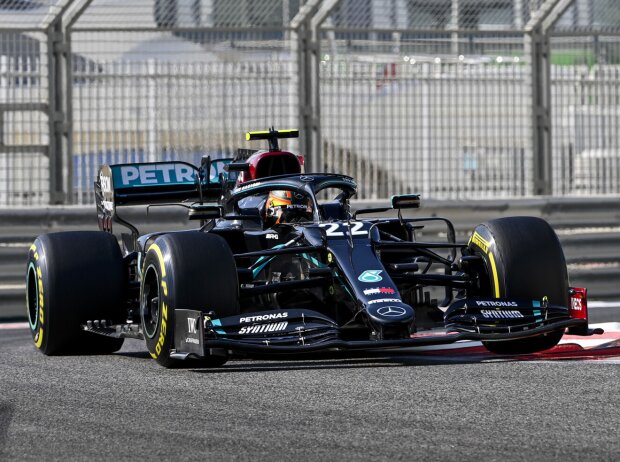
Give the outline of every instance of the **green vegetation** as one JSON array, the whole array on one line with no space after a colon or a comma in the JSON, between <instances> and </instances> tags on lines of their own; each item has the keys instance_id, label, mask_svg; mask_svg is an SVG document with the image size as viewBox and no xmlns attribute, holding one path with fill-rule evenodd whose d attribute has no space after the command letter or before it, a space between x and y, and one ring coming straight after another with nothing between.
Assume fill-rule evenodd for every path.
<instances>
[{"instance_id":1,"label":"green vegetation","mask_svg":"<svg viewBox=\"0 0 620 462\"><path fill-rule=\"evenodd\" d=\"M591 66L596 64L596 58L594 54L591 50L577 49L563 49L561 50L551 50L551 64L558 65L586 65Z\"/></svg>"}]
</instances>

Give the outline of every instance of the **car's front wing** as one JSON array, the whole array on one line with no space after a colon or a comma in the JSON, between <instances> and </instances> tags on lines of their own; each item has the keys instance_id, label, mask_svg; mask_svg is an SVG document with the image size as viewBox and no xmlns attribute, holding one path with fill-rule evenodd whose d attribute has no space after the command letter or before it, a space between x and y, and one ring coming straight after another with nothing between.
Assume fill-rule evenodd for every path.
<instances>
[{"instance_id":1,"label":"car's front wing","mask_svg":"<svg viewBox=\"0 0 620 462\"><path fill-rule=\"evenodd\" d=\"M177 359L184 359L188 357L204 357L215 351L270 353L300 353L339 349L340 350L386 349L447 344L465 340L476 341L501 341L521 339L566 329L585 335L602 334L602 329L588 329L588 320L569 317L539 322L521 330L511 332L508 328L501 332L452 331L443 329L425 331L415 334L408 338L384 340L343 340L340 335L340 329L334 321L319 313L311 310L278 310L248 314L219 319L211 319L199 311L189 310L175 310L175 347L170 356Z\"/></svg>"}]
</instances>

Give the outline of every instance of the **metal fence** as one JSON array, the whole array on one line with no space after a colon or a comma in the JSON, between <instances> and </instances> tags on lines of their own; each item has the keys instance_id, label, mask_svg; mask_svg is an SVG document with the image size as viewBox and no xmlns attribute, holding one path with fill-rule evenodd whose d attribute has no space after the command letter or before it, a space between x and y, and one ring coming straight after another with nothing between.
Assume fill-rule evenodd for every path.
<instances>
[{"instance_id":1,"label":"metal fence","mask_svg":"<svg viewBox=\"0 0 620 462\"><path fill-rule=\"evenodd\" d=\"M91 204L93 176L101 163L182 158L197 163L202 155L227 156L244 145L243 132L269 126L301 128L302 138L285 146L306 153L309 168L347 173L359 178L361 198L384 198L395 192L419 192L429 198L444 199L617 194L620 187L620 150L618 136L620 99L620 0L505 0L306 0L34 0L0 2L0 206L58 203Z\"/></svg>"},{"instance_id":2,"label":"metal fence","mask_svg":"<svg viewBox=\"0 0 620 462\"><path fill-rule=\"evenodd\" d=\"M373 198L389 197L393 191L420 192L426 197L443 198L488 197L518 197L532 194L532 151L529 145L529 108L523 68L513 64L489 67L485 64L457 60L453 62L403 62L380 66L374 64L338 62L325 66L321 80L322 112L322 133L326 143L323 159L326 168L351 172L360 179Z\"/></svg>"}]
</instances>

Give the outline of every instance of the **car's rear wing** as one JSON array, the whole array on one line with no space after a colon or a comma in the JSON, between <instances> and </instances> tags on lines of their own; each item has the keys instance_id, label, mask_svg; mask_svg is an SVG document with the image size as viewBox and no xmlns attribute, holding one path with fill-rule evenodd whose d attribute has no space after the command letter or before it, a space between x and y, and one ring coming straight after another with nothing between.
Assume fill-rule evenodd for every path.
<instances>
[{"instance_id":1,"label":"car's rear wing","mask_svg":"<svg viewBox=\"0 0 620 462\"><path fill-rule=\"evenodd\" d=\"M213 162L207 156L199 167L183 161L175 161L105 165L101 166L95 182L95 193L100 229L111 232L112 220L124 222L117 217L116 208L120 206L188 202L216 202L220 199L223 187L228 178L223 167L232 159L219 159Z\"/></svg>"},{"instance_id":2,"label":"car's rear wing","mask_svg":"<svg viewBox=\"0 0 620 462\"><path fill-rule=\"evenodd\" d=\"M262 131L254 131L246 133L246 141L259 140L269 140L269 151L280 151L278 139L293 138L299 138L299 130L297 129L275 130L273 127L268 130Z\"/></svg>"}]
</instances>

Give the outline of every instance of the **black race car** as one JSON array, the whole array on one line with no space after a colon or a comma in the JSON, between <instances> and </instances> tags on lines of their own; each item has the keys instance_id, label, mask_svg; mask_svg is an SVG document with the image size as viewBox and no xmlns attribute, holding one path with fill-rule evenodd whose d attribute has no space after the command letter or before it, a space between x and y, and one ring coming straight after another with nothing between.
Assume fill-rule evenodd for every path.
<instances>
[{"instance_id":1,"label":"black race car","mask_svg":"<svg viewBox=\"0 0 620 462\"><path fill-rule=\"evenodd\" d=\"M504 355L534 352L554 347L566 331L584 336L602 332L588 328L586 289L569 287L564 255L556 234L544 220L532 217L499 218L476 226L468 242L456 243L454 225L445 218L403 218L400 210L420 207L419 195L392 196L390 207L351 211L349 200L357 193L355 180L345 175L303 172L303 157L279 149L278 138L297 136L297 131L249 132L248 139L268 139L269 150L259 151L240 150L234 159L213 160L206 156L198 167L180 161L102 166L95 184L100 231L51 233L38 237L30 249L27 271L27 309L35 345L45 354L112 352L120 348L125 338L144 339L151 356L167 368L191 357L211 366L222 365L232 353L297 353L323 350L400 348L479 339L490 351ZM196 229L142 235L117 212L124 205L174 203L188 208L189 218L200 222ZM427 228L439 225L445 229L445 241L421 239ZM111 231L114 222L132 230L122 238L123 251Z\"/></svg>"}]
</instances>

